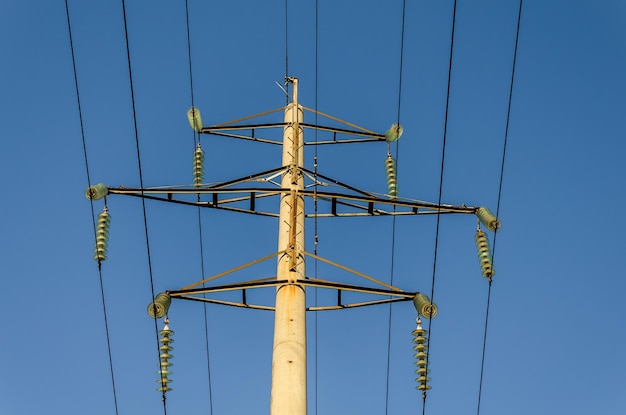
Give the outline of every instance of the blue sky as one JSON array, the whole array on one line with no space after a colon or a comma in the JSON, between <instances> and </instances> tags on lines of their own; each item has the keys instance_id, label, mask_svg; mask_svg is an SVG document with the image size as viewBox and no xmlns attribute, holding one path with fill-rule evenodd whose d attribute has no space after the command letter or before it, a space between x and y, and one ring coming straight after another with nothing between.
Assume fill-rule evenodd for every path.
<instances>
[{"instance_id":1,"label":"blue sky","mask_svg":"<svg viewBox=\"0 0 626 415\"><path fill-rule=\"evenodd\" d=\"M626 111L626 6L620 1L525 0L523 9L500 214L503 225L498 235L480 414L626 413L623 314L625 232L624 115ZM3 333L0 413L10 415L41 413L115 414L97 268L94 260L91 209L83 194L87 185L64 2L5 0L0 6L0 174L5 184L0 220L3 296L0 306ZM518 7L518 1L458 1L442 201L455 204L496 207ZM390 349L387 345L389 309L385 306L325 313L309 317L309 414L385 413L387 354L390 350L388 414L421 414L421 397L415 389L411 336L416 312L408 302L393 306ZM285 75L285 3L281 1L190 2L194 95L205 124L219 123L284 105L284 95L276 85ZM397 117L402 1L319 1L318 110L382 133ZM185 118L190 99L184 2L126 2L144 185L155 186L191 183L193 136ZM139 186L121 2L69 2L91 180L113 186ZM426 414L476 414L487 287L476 260L473 216L459 215L441 217L435 292L440 314L434 319L430 351L432 384ZM153 322L144 311L151 298L141 202L137 199L111 195L107 203L112 217L109 256L102 269L119 414L162 413L161 396L155 391L157 364ZM399 143L398 172L401 196L436 202L439 186L452 10L452 1L407 3L401 114L405 133ZM215 414L268 413L274 316L268 312L208 306L212 407ZM197 210L195 208L146 203L155 291L179 288L201 279ZM199 304L175 300L170 311L175 341L172 391L168 395L168 413L209 414L203 309ZM390 281L392 220L388 218L334 219L319 220L319 254L385 281ZM205 271L209 276L276 251L276 220L208 210L202 212ZM431 292L435 231L435 217L406 217L396 220L393 284L405 290ZM319 171L369 191L385 192L384 143L319 148ZM207 181L222 181L279 166L280 149L216 137L203 137ZM300 103L315 107L315 2L289 1L289 74L300 78ZM244 279L269 277L273 272L273 261L240 276ZM320 278L336 277L330 269L319 266ZM307 230L308 249L312 250L313 222Z\"/></svg>"}]
</instances>

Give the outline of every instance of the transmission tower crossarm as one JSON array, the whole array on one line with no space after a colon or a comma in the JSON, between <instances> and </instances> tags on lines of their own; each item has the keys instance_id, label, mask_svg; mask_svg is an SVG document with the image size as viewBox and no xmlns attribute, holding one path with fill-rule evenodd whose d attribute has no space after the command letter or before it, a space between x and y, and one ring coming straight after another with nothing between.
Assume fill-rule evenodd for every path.
<instances>
[{"instance_id":1,"label":"transmission tower crossarm","mask_svg":"<svg viewBox=\"0 0 626 415\"><path fill-rule=\"evenodd\" d=\"M169 290L165 292L173 298L202 294L263 288L279 286L284 284L288 284L290 280L278 280L274 277L242 282L219 285L176 290ZM360 286L318 279L309 278L298 282L300 285L328 289L346 291L369 294L389 296L408 299L412 299L417 293L400 290L394 287L385 289L379 288Z\"/></svg>"},{"instance_id":2,"label":"transmission tower crossarm","mask_svg":"<svg viewBox=\"0 0 626 415\"><path fill-rule=\"evenodd\" d=\"M200 128L198 132L203 134L235 138L277 145L282 145L282 141L274 139L262 138L256 137L256 130L262 130L282 127L283 128L287 126L290 121L278 122L255 123L241 124L241 122L257 118L283 110L284 107L230 121L210 126ZM385 134L377 133L340 119L311 109L299 106L304 110L318 114L329 119L352 128L346 128L305 123L301 121L299 124L302 129L310 129L320 131L328 132L333 134L333 140L318 140L307 142L303 141L302 145L316 145L339 144L371 142L382 142L386 141ZM250 135L238 134L237 131L250 131ZM337 138L338 134L342 136L360 137L358 138Z\"/></svg>"},{"instance_id":3,"label":"transmission tower crossarm","mask_svg":"<svg viewBox=\"0 0 626 415\"><path fill-rule=\"evenodd\" d=\"M337 300L336 304L311 306L306 308L306 311L318 311L337 310L377 305L397 302L412 301L418 293L351 285L315 279L309 279L300 281L300 285L313 288L335 290ZM252 290L276 287L289 284L289 280L277 280L274 278L261 280L184 290L172 290L165 292L172 298L244 308L275 311L275 306L250 302L247 297L247 293ZM384 298L367 301L357 301L345 302L342 295L345 292L380 296ZM206 294L233 292L241 291L241 301L226 300L207 297Z\"/></svg>"},{"instance_id":4,"label":"transmission tower crossarm","mask_svg":"<svg viewBox=\"0 0 626 415\"><path fill-rule=\"evenodd\" d=\"M306 189L296 190L280 187L224 187L221 185L213 187L193 188L188 187L168 188L115 188L109 189L109 194L123 195L165 202L225 210L241 213L246 213L264 216L279 217L279 212L259 209L254 202L259 199L287 194L294 192L300 197L316 198L329 204L330 208L328 212L322 211L306 214L306 218L373 216L393 216L435 214L476 214L479 208L471 206L444 204L439 204L411 199L395 198L363 192L357 189L347 188L352 193L336 192L328 192L319 189L315 191ZM185 195L210 195L210 200L198 200L194 198L182 199ZM247 205L233 206L237 204L247 203ZM223 198L224 194L233 197ZM298 171L307 173L303 168ZM339 207L344 208L340 212Z\"/></svg>"},{"instance_id":5,"label":"transmission tower crossarm","mask_svg":"<svg viewBox=\"0 0 626 415\"><path fill-rule=\"evenodd\" d=\"M305 129L311 129L333 133L333 140L321 140L305 142L302 144L306 146L317 145L344 144L374 142L386 142L385 135L377 133L372 133L327 126L323 126L303 123L301 127ZM257 142L276 145L282 145L282 141L268 138L256 137L256 130L270 129L271 128L284 127L286 123L269 123L265 124L253 124L223 127L206 127L200 133L209 135L240 139ZM363 138L337 138L337 134L360 137ZM236 134L235 131L250 131L250 135Z\"/></svg>"}]
</instances>

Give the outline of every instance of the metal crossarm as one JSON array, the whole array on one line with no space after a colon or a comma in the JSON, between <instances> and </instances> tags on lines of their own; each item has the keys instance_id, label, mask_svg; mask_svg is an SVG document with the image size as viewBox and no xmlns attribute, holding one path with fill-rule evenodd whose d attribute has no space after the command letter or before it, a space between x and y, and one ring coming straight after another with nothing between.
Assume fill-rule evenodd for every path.
<instances>
[{"instance_id":1,"label":"metal crossarm","mask_svg":"<svg viewBox=\"0 0 626 415\"><path fill-rule=\"evenodd\" d=\"M290 189L280 187L272 179L282 174L286 168L279 168L229 181L196 188L188 187L131 188L126 187L108 188L108 194L126 195L160 201L260 215L277 217L279 212L259 209L256 203L257 200L273 196L279 196L289 193ZM346 192L335 192L303 189L298 191L301 196L326 202L326 210L306 214L306 218L321 217L392 216L427 214L448 214L453 213L476 214L478 207L461 205L441 204L402 198L391 198L387 196L364 191L344 184L329 177L317 174L318 179L326 180ZM198 195L208 195L208 198L197 198ZM254 186L242 186L253 182ZM307 170L301 169L306 173L312 174ZM191 195L196 198L186 197Z\"/></svg>"},{"instance_id":2,"label":"metal crossarm","mask_svg":"<svg viewBox=\"0 0 626 415\"><path fill-rule=\"evenodd\" d=\"M335 290L337 294L337 303L333 304L308 307L307 311L321 311L342 309L405 301L412 301L418 293L402 291L394 287L390 289L367 287L309 278L298 281L295 285L306 287ZM174 298L240 307L265 310L274 310L274 306L251 303L247 301L247 291L253 289L279 287L291 283L287 280L278 280L273 277L269 278L239 283L228 284L205 287L167 291L168 296ZM345 292L361 293L388 297L377 300L345 303L342 294ZM228 292L241 291L241 301L230 301L197 296L201 294Z\"/></svg>"},{"instance_id":3,"label":"metal crossarm","mask_svg":"<svg viewBox=\"0 0 626 415\"><path fill-rule=\"evenodd\" d=\"M279 145L283 145L283 140L256 136L257 130L263 130L288 127L290 123L285 121L281 122L251 123L241 124L241 122L259 118L279 111L283 111L284 107L276 109L231 121L201 128L197 131L202 134L234 138L270 144ZM317 114L328 119L344 125L351 128L344 128L299 122L299 127L305 130L314 130L326 132L332 134L332 140L326 140L304 141L302 144L306 146L313 145L343 144L365 142L385 142L386 138L384 134L374 132L332 116L302 106L303 110ZM359 138L346 138L346 136L357 137ZM249 132L247 135L243 132Z\"/></svg>"},{"instance_id":4,"label":"metal crossarm","mask_svg":"<svg viewBox=\"0 0 626 415\"><path fill-rule=\"evenodd\" d=\"M274 123L251 124L235 125L225 125L205 127L200 130L201 134L213 135L259 142L277 145L282 145L282 140L257 137L255 131L276 128L283 128L289 124L282 122ZM308 129L332 133L333 139L329 140L305 141L303 145L316 145L343 144L365 142L385 142L385 135L377 133L349 129L303 123L300 123L300 127L304 129ZM249 135L234 133L238 131L249 131ZM355 136L361 138L342 138L342 136Z\"/></svg>"}]
</instances>

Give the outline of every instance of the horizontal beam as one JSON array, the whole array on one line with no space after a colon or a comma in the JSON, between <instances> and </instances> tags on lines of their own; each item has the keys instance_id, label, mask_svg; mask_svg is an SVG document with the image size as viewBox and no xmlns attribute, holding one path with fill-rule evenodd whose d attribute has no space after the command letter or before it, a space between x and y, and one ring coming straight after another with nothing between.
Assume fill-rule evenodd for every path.
<instances>
[{"instance_id":1,"label":"horizontal beam","mask_svg":"<svg viewBox=\"0 0 626 415\"><path fill-rule=\"evenodd\" d=\"M238 125L220 125L205 127L201 129L200 133L203 134L221 136L278 145L282 144L282 140L275 140L264 138L259 138L255 136L255 131L274 128L284 128L288 124L284 122L278 122L276 123L242 124ZM303 123L299 123L300 127L307 129L329 132L333 134L333 140L324 140L306 141L304 145L317 145L340 144L371 142L385 142L386 138L384 134L374 133L372 132ZM342 135L361 137L363 138L337 138L337 134ZM236 131L250 131L250 135L237 134Z\"/></svg>"},{"instance_id":2,"label":"horizontal beam","mask_svg":"<svg viewBox=\"0 0 626 415\"><path fill-rule=\"evenodd\" d=\"M447 213L475 214L478 208L464 205L459 206L446 204L440 204L414 200L362 194L353 194L323 191L319 190L305 190L298 192L306 197L323 201L329 203L328 212L321 212L305 215L308 217L388 216ZM249 209L249 203L245 207L229 206L234 203L249 202L251 198L256 199L288 193L290 189L257 187L227 188L220 188L202 187L200 188L154 188L150 189L132 188L108 188L108 194L124 195L172 203L176 203L209 208L222 209L237 212L276 217L278 212ZM213 195L210 201L186 200L174 198L175 195ZM228 199L220 199L219 195L241 195L237 197L232 197ZM345 211L337 211L336 206L342 207Z\"/></svg>"},{"instance_id":3,"label":"horizontal beam","mask_svg":"<svg viewBox=\"0 0 626 415\"><path fill-rule=\"evenodd\" d=\"M403 301L411 301L419 293L402 291L396 288L392 289L375 288L315 279L304 279L297 282L299 286L333 290L337 291L338 304L312 306L307 308L308 311L316 311L335 310L375 305ZM167 294L172 298L195 301L254 309L267 310L274 310L274 306L258 304L251 304L246 301L246 291L253 289L277 287L294 284L286 280L277 280L267 279L205 287L176 290L168 290ZM341 298L341 292L351 292L390 297L376 300L350 303L342 303ZM230 301L201 297L197 295L234 291L242 291L242 302Z\"/></svg>"},{"instance_id":4,"label":"horizontal beam","mask_svg":"<svg viewBox=\"0 0 626 415\"><path fill-rule=\"evenodd\" d=\"M221 292L244 290L261 288L276 287L289 284L288 280L265 279L253 281L220 285L215 286L176 290L168 290L167 293L173 298L189 295L214 293ZM395 297L409 299L413 299L418 292L408 292L397 289L385 289L359 286L314 279L299 280L297 285L337 290Z\"/></svg>"},{"instance_id":5,"label":"horizontal beam","mask_svg":"<svg viewBox=\"0 0 626 415\"><path fill-rule=\"evenodd\" d=\"M412 299L402 298L392 298L386 299L365 302L324 306L311 306L306 308L306 311L327 311L347 309L376 305L399 302L409 301ZM275 311L275 307L262 305L244 303L242 302L227 301L207 298L187 296L180 296L179 299L202 302L206 303L252 309L258 310Z\"/></svg>"}]
</instances>

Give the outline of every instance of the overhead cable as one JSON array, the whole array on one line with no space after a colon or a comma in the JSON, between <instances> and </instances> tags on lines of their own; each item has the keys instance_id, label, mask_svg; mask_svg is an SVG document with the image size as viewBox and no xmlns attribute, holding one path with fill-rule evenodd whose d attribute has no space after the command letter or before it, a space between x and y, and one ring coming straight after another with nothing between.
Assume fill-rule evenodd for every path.
<instances>
[{"instance_id":1,"label":"overhead cable","mask_svg":"<svg viewBox=\"0 0 626 415\"><path fill-rule=\"evenodd\" d=\"M207 304L203 302L203 314L205 333L205 350L207 365L207 371L209 399L209 414L213 414L213 402L211 374L210 353L208 327L208 315ZM187 37L187 46L190 86L191 108L195 108L193 78L190 29L189 10L189 1L185 0L186 31ZM205 278L204 251L203 246L203 230L200 206L197 206L197 213L199 236L199 244L200 264L202 280L206 279ZM194 146L196 153L199 149L200 138L202 136L194 129L192 129ZM198 193L198 201L200 201L200 196ZM203 297L207 296L203 292Z\"/></svg>"},{"instance_id":2,"label":"overhead cable","mask_svg":"<svg viewBox=\"0 0 626 415\"><path fill-rule=\"evenodd\" d=\"M402 5L401 20L400 43L399 63L398 86L397 115L397 128L400 128L402 86L403 68L404 48L405 28L406 6L406 0L403 0ZM385 413L388 414L389 410L389 397L390 375L391 350L392 312L393 308L390 302L388 310L388 325L387 354L386 377L385 408ZM390 272L390 285L393 285L394 274L395 256L396 222L396 216L393 214L392 222ZM388 157L386 163L392 162L394 166L393 178L396 179L397 164L399 153L399 142L396 140L395 157L395 162L392 157L388 147ZM391 197L397 196L397 188L395 180L391 184L388 172L389 192ZM396 207L394 203L393 209L395 214Z\"/></svg>"},{"instance_id":3,"label":"overhead cable","mask_svg":"<svg viewBox=\"0 0 626 415\"><path fill-rule=\"evenodd\" d=\"M452 17L451 30L447 84L443 136L441 163L439 184L438 201L438 205L441 205L443 189L443 183L445 164L445 160L447 136L447 131L449 116L449 107L453 59L457 2L454 0L453 5L453 13ZM441 216L438 208L436 224L435 239L431 288L431 301L435 303L435 291L436 273L440 219ZM429 343L432 351L432 319L429 319L428 330L430 334ZM423 398L422 414L425 414L426 406L426 391L423 391ZM430 353L426 360L426 370L428 370Z\"/></svg>"},{"instance_id":4,"label":"overhead cable","mask_svg":"<svg viewBox=\"0 0 626 415\"><path fill-rule=\"evenodd\" d=\"M139 141L134 90L130 48L129 43L127 19L125 0L121 0L122 8L127 62L129 77L129 83L131 99L135 142L137 157L137 161L141 193L142 208L145 236L150 285L152 301L155 299L155 293L151 259L150 251L149 236L145 201L143 189L144 188ZM154 318L155 341L157 354L159 357L159 331L156 318ZM165 415L167 412L165 390L162 393L163 410Z\"/></svg>"},{"instance_id":5,"label":"overhead cable","mask_svg":"<svg viewBox=\"0 0 626 415\"><path fill-rule=\"evenodd\" d=\"M517 22L512 66L508 100L505 130L502 157L499 183L497 200L496 217L499 218L500 206L502 192L504 172L509 131L512 100L518 49L519 41L520 26L522 13L523 0L520 0L519 5ZM486 350L489 316L489 312L492 280L489 278L485 318L481 364L477 405L477 414L480 414L480 408L481 402ZM492 253L492 262L494 262L497 236L497 229L494 233L494 239Z\"/></svg>"},{"instance_id":6,"label":"overhead cable","mask_svg":"<svg viewBox=\"0 0 626 415\"><path fill-rule=\"evenodd\" d=\"M83 153L85 164L86 175L89 188L91 188L90 172L87 154L86 140L85 135L80 97L73 40L70 15L69 10L68 0L65 0L65 6L68 30L71 55L75 87L79 117L79 121L82 140ZM118 408L117 397L113 364L110 338L103 280L101 259L97 261L98 269L102 307L104 322L109 365L114 405L116 415L119 413ZM90 199L91 214L94 233L94 239L96 239L96 226L94 205L92 199Z\"/></svg>"}]
</instances>

